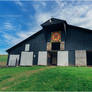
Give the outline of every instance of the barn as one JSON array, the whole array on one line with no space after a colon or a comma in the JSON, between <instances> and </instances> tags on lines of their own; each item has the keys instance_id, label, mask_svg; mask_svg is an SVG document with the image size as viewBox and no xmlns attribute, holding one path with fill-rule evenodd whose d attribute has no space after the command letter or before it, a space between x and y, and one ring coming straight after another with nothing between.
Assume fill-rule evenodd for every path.
<instances>
[{"instance_id":1,"label":"barn","mask_svg":"<svg viewBox=\"0 0 92 92\"><path fill-rule=\"evenodd\" d=\"M8 58L7 63L8 66L24 66L41 65L49 65L66 66L91 66L92 64L92 30L87 29L83 28L68 24L65 20L58 19L54 18L52 18L41 24L42 28L41 30L32 35L26 39L24 40L12 47L7 50L8 54Z\"/></svg>"}]
</instances>

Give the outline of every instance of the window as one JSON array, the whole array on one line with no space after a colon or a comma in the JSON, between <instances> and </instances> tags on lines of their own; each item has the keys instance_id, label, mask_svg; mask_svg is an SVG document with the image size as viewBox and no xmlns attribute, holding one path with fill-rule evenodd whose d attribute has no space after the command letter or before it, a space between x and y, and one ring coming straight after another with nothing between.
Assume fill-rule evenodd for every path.
<instances>
[{"instance_id":1,"label":"window","mask_svg":"<svg viewBox=\"0 0 92 92\"><path fill-rule=\"evenodd\" d=\"M52 50L60 50L60 43L56 42L58 43L52 43Z\"/></svg>"},{"instance_id":2,"label":"window","mask_svg":"<svg viewBox=\"0 0 92 92\"><path fill-rule=\"evenodd\" d=\"M25 47L25 51L29 51L30 47L30 44L26 44Z\"/></svg>"}]
</instances>

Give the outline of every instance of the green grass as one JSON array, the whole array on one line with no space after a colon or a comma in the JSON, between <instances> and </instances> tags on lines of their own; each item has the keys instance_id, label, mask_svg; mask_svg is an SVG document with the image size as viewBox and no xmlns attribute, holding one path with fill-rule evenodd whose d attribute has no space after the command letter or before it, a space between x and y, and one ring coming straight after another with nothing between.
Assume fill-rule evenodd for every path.
<instances>
[{"instance_id":1,"label":"green grass","mask_svg":"<svg viewBox=\"0 0 92 92\"><path fill-rule=\"evenodd\" d=\"M0 65L2 66L6 65L7 60L8 56L6 55L0 55Z\"/></svg>"},{"instance_id":2,"label":"green grass","mask_svg":"<svg viewBox=\"0 0 92 92\"><path fill-rule=\"evenodd\" d=\"M19 90L24 91L92 91L92 68L90 67L59 67L53 66L55 67L47 66L35 66L31 67L18 67L2 68L0 70L0 90L3 91L1 90L14 91L21 91Z\"/></svg>"},{"instance_id":3,"label":"green grass","mask_svg":"<svg viewBox=\"0 0 92 92\"><path fill-rule=\"evenodd\" d=\"M7 61L7 57L9 56L6 55L0 55L0 62L6 62Z\"/></svg>"}]
</instances>

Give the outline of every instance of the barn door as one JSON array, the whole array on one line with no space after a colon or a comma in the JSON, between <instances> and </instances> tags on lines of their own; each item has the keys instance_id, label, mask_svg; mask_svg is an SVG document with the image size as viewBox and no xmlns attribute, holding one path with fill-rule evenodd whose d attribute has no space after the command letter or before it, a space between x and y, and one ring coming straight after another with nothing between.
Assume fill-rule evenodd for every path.
<instances>
[{"instance_id":1,"label":"barn door","mask_svg":"<svg viewBox=\"0 0 92 92\"><path fill-rule=\"evenodd\" d=\"M10 55L9 58L9 64L7 65L12 66L17 66L19 63L19 55Z\"/></svg>"},{"instance_id":2,"label":"barn door","mask_svg":"<svg viewBox=\"0 0 92 92\"><path fill-rule=\"evenodd\" d=\"M51 57L51 65L57 65L57 52L52 52Z\"/></svg>"},{"instance_id":3,"label":"barn door","mask_svg":"<svg viewBox=\"0 0 92 92\"><path fill-rule=\"evenodd\" d=\"M22 52L21 55L20 65L23 66L32 66L33 64L33 52Z\"/></svg>"},{"instance_id":4,"label":"barn door","mask_svg":"<svg viewBox=\"0 0 92 92\"><path fill-rule=\"evenodd\" d=\"M87 63L86 60L87 62L86 57L86 51L84 50L76 50L75 53L75 65L78 66L86 66L87 64Z\"/></svg>"},{"instance_id":5,"label":"barn door","mask_svg":"<svg viewBox=\"0 0 92 92\"><path fill-rule=\"evenodd\" d=\"M68 51L58 51L58 52L57 65L60 66L68 66L68 61L69 63L68 56Z\"/></svg>"},{"instance_id":6,"label":"barn door","mask_svg":"<svg viewBox=\"0 0 92 92\"><path fill-rule=\"evenodd\" d=\"M57 52L53 51L54 52L50 51L52 52L48 52L48 65L57 65Z\"/></svg>"},{"instance_id":7,"label":"barn door","mask_svg":"<svg viewBox=\"0 0 92 92\"><path fill-rule=\"evenodd\" d=\"M40 51L38 57L38 65L47 65L47 52L45 51Z\"/></svg>"},{"instance_id":8,"label":"barn door","mask_svg":"<svg viewBox=\"0 0 92 92\"><path fill-rule=\"evenodd\" d=\"M88 66L92 66L92 51L87 51L87 64Z\"/></svg>"}]
</instances>

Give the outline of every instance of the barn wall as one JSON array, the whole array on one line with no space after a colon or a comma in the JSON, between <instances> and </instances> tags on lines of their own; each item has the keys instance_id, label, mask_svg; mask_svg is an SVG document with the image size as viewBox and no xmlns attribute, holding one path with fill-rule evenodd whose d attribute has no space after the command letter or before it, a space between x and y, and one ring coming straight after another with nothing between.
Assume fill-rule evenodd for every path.
<instances>
[{"instance_id":1,"label":"barn wall","mask_svg":"<svg viewBox=\"0 0 92 92\"><path fill-rule=\"evenodd\" d=\"M33 51L34 56L33 57L33 61L34 59L33 64L36 65L37 64L38 58L38 51L45 51L46 49L46 43L47 45L45 35L43 30L41 33L36 36L32 39L30 39L24 43L23 43L19 46L11 50L8 55L15 54L19 54L20 55L23 50L24 52L25 48L25 44L30 44L30 51ZM9 61L9 60L8 59L8 61Z\"/></svg>"},{"instance_id":2,"label":"barn wall","mask_svg":"<svg viewBox=\"0 0 92 92\"><path fill-rule=\"evenodd\" d=\"M22 53L20 52L25 50L25 44L21 44L21 45L13 49L8 53L13 54L20 54Z\"/></svg>"},{"instance_id":3,"label":"barn wall","mask_svg":"<svg viewBox=\"0 0 92 92\"><path fill-rule=\"evenodd\" d=\"M15 48L10 51L11 54L20 54L22 53L20 52L25 50L25 44L30 44L30 51L37 51L35 52L39 51L46 50L46 42L44 34L44 32L42 32L36 36L32 39L30 39L27 41L23 43L19 46Z\"/></svg>"},{"instance_id":4,"label":"barn wall","mask_svg":"<svg viewBox=\"0 0 92 92\"><path fill-rule=\"evenodd\" d=\"M92 32L86 31L86 30L73 27L74 28L68 28L67 31L66 39L65 48L67 50L92 50Z\"/></svg>"},{"instance_id":5,"label":"barn wall","mask_svg":"<svg viewBox=\"0 0 92 92\"><path fill-rule=\"evenodd\" d=\"M35 51L36 52L46 50L46 40L45 36L44 31L42 32L38 35L36 36L32 39L27 42L28 43L30 44L30 51Z\"/></svg>"},{"instance_id":6,"label":"barn wall","mask_svg":"<svg viewBox=\"0 0 92 92\"><path fill-rule=\"evenodd\" d=\"M37 65L38 61L38 52L41 51L46 51L46 46L47 44L45 35L44 31L42 32L38 35L32 39L27 42L30 44L30 51L33 51L34 56L33 61L34 59L33 64L36 65Z\"/></svg>"},{"instance_id":7,"label":"barn wall","mask_svg":"<svg viewBox=\"0 0 92 92\"><path fill-rule=\"evenodd\" d=\"M12 49L9 53L8 51L8 55L7 65L9 65L9 61L10 57L8 56L12 55L17 55L18 53L19 57L19 64L20 62L20 58L21 52L25 50L25 44L21 44L20 46L15 48L16 49Z\"/></svg>"},{"instance_id":8,"label":"barn wall","mask_svg":"<svg viewBox=\"0 0 92 92\"><path fill-rule=\"evenodd\" d=\"M8 52L7 64L8 66L9 64L9 60L10 54Z\"/></svg>"},{"instance_id":9,"label":"barn wall","mask_svg":"<svg viewBox=\"0 0 92 92\"><path fill-rule=\"evenodd\" d=\"M69 53L69 65L74 66L75 64L75 51L74 50L70 50Z\"/></svg>"}]
</instances>

